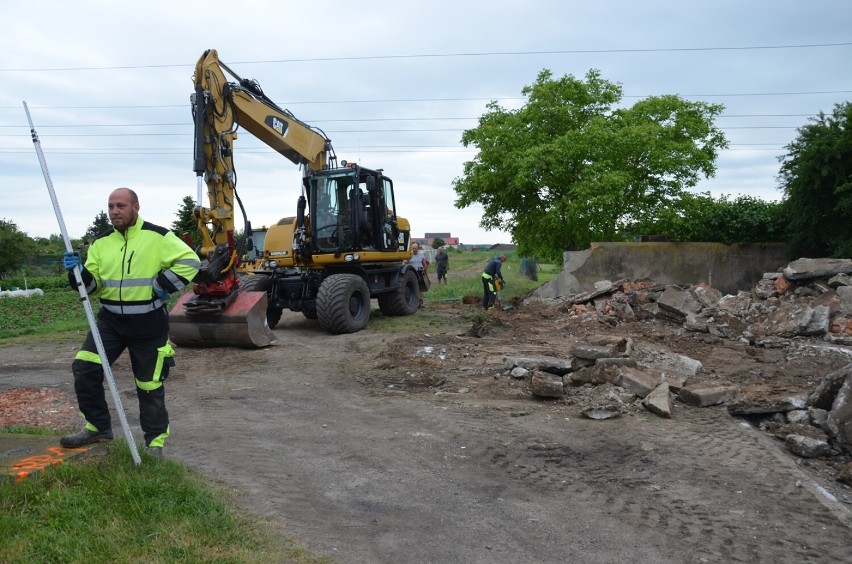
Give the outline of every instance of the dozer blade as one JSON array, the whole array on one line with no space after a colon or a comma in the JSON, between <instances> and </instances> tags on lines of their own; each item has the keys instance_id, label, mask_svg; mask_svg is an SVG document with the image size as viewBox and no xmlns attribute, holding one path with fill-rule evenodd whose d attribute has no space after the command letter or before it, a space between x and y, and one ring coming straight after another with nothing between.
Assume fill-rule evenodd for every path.
<instances>
[{"instance_id":1,"label":"dozer blade","mask_svg":"<svg viewBox=\"0 0 852 564\"><path fill-rule=\"evenodd\" d=\"M266 313L268 301L266 292L239 292L237 299L220 314L215 316L187 316L184 303L196 297L191 293L183 294L170 312L170 337L173 342L181 346L208 347L233 346L246 348L267 346L277 341L276 337L268 327Z\"/></svg>"}]
</instances>

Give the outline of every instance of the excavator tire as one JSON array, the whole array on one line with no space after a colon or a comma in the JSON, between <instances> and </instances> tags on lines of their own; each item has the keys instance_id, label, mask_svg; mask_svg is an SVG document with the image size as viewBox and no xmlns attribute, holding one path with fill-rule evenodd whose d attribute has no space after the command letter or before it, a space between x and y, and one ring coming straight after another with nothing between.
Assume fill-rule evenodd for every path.
<instances>
[{"instance_id":1,"label":"excavator tire","mask_svg":"<svg viewBox=\"0 0 852 564\"><path fill-rule=\"evenodd\" d=\"M412 315L417 311L419 304L419 284L416 273L411 270L407 270L400 281L400 285L396 291L391 293L381 294L377 297L379 307L382 314L390 316L401 316Z\"/></svg>"},{"instance_id":2,"label":"excavator tire","mask_svg":"<svg viewBox=\"0 0 852 564\"><path fill-rule=\"evenodd\" d=\"M308 319L315 320L318 318L318 314L316 309L314 308L311 308L307 309L303 309L302 312L303 316Z\"/></svg>"},{"instance_id":3,"label":"excavator tire","mask_svg":"<svg viewBox=\"0 0 852 564\"><path fill-rule=\"evenodd\" d=\"M271 277L265 275L247 275L241 277L240 292L264 292L268 293L272 283ZM282 316L283 309L271 306L267 306L266 315L268 325L271 330L276 327Z\"/></svg>"},{"instance_id":4,"label":"excavator tire","mask_svg":"<svg viewBox=\"0 0 852 564\"><path fill-rule=\"evenodd\" d=\"M317 296L317 314L319 323L322 328L334 334L353 333L361 330L366 326L370 315L370 293L367 284L360 276L353 274L334 274L326 278L320 286Z\"/></svg>"},{"instance_id":5,"label":"excavator tire","mask_svg":"<svg viewBox=\"0 0 852 564\"><path fill-rule=\"evenodd\" d=\"M182 295L170 312L170 338L176 345L191 347L209 347L232 346L246 348L261 348L272 344L278 340L267 325L267 292L239 292L236 299L221 314L214 316L186 316L185 303L196 296L190 292Z\"/></svg>"}]
</instances>

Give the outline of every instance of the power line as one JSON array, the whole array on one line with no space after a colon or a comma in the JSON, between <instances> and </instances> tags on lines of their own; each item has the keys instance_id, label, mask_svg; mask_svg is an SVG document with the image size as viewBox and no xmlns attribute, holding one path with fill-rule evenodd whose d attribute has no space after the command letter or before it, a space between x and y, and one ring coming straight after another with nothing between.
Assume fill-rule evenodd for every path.
<instances>
[{"instance_id":1,"label":"power line","mask_svg":"<svg viewBox=\"0 0 852 564\"><path fill-rule=\"evenodd\" d=\"M615 49L579 49L557 50L488 52L464 52L452 53L373 55L338 57L324 57L243 61L238 61L227 64L239 65L285 63L325 62L371 60L394 60L438 58L476 57L551 55L644 53L684 52L738 51L826 48L845 47L852 46L852 42L834 43L738 46L647 48ZM128 70L150 68L192 68L195 64L127 65L92 67L62 67L46 68L0 69L0 72L43 72L109 70Z\"/></svg>"}]
</instances>

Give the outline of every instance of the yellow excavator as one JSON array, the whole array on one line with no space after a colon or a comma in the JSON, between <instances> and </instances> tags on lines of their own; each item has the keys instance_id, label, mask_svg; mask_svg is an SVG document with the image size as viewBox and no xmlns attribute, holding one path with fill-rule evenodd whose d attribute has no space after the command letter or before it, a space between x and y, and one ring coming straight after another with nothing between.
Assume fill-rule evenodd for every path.
<instances>
[{"instance_id":1,"label":"yellow excavator","mask_svg":"<svg viewBox=\"0 0 852 564\"><path fill-rule=\"evenodd\" d=\"M392 180L379 169L369 169L352 162L338 161L329 138L322 131L304 123L269 99L256 81L241 78L219 60L216 50L210 49L201 56L194 71L195 91L191 98L195 129L194 164L198 185L198 204L193 213L202 241L197 250L203 266L194 281L193 292L184 294L170 312L171 338L177 345L263 347L277 340L271 330L278 324L284 309L299 312L331 333L354 333L367 326L373 297L384 315L412 315L418 310L419 274L406 262L411 256L409 222L397 214ZM237 192L233 145L241 127L302 169L301 195L297 199L295 216L286 217L264 230L253 231ZM245 252L238 252L234 218L237 203L244 219ZM201 206L204 183L210 207ZM262 240L262 247L255 247L252 235ZM266 201L265 209L279 204Z\"/></svg>"}]
</instances>

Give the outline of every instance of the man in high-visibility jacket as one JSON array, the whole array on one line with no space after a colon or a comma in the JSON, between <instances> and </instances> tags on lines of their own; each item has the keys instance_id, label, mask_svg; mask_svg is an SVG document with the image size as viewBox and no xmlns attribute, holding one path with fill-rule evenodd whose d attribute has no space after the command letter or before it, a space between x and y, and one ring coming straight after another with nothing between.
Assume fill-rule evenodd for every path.
<instances>
[{"instance_id":1,"label":"man in high-visibility jacket","mask_svg":"<svg viewBox=\"0 0 852 564\"><path fill-rule=\"evenodd\" d=\"M498 280L501 287L506 283L502 275L501 270L502 263L506 260L507 254L501 254L491 259L486 266L482 275L483 287L484 292L482 304L484 309L488 310L492 308L496 300L498 290L496 286Z\"/></svg>"},{"instance_id":2,"label":"man in high-visibility jacket","mask_svg":"<svg viewBox=\"0 0 852 564\"><path fill-rule=\"evenodd\" d=\"M169 325L166 305L171 294L189 285L201 266L197 254L168 229L146 222L139 215L138 195L130 188L118 188L111 193L108 200L109 216L114 229L96 237L89 248L87 259L81 270L83 283L88 294L100 298L101 308L97 316L97 325L110 366L127 348L135 378L141 424L148 453L161 458L164 443L170 432L163 383L174 363L174 352L168 338ZM76 397L86 425L80 432L62 437L59 443L65 447L76 447L113 438L110 413L107 405L103 383L105 375L93 336L90 331L72 364ZM76 289L76 279L71 271L81 263L78 253L65 253L64 266L69 272L69 283Z\"/></svg>"}]
</instances>

